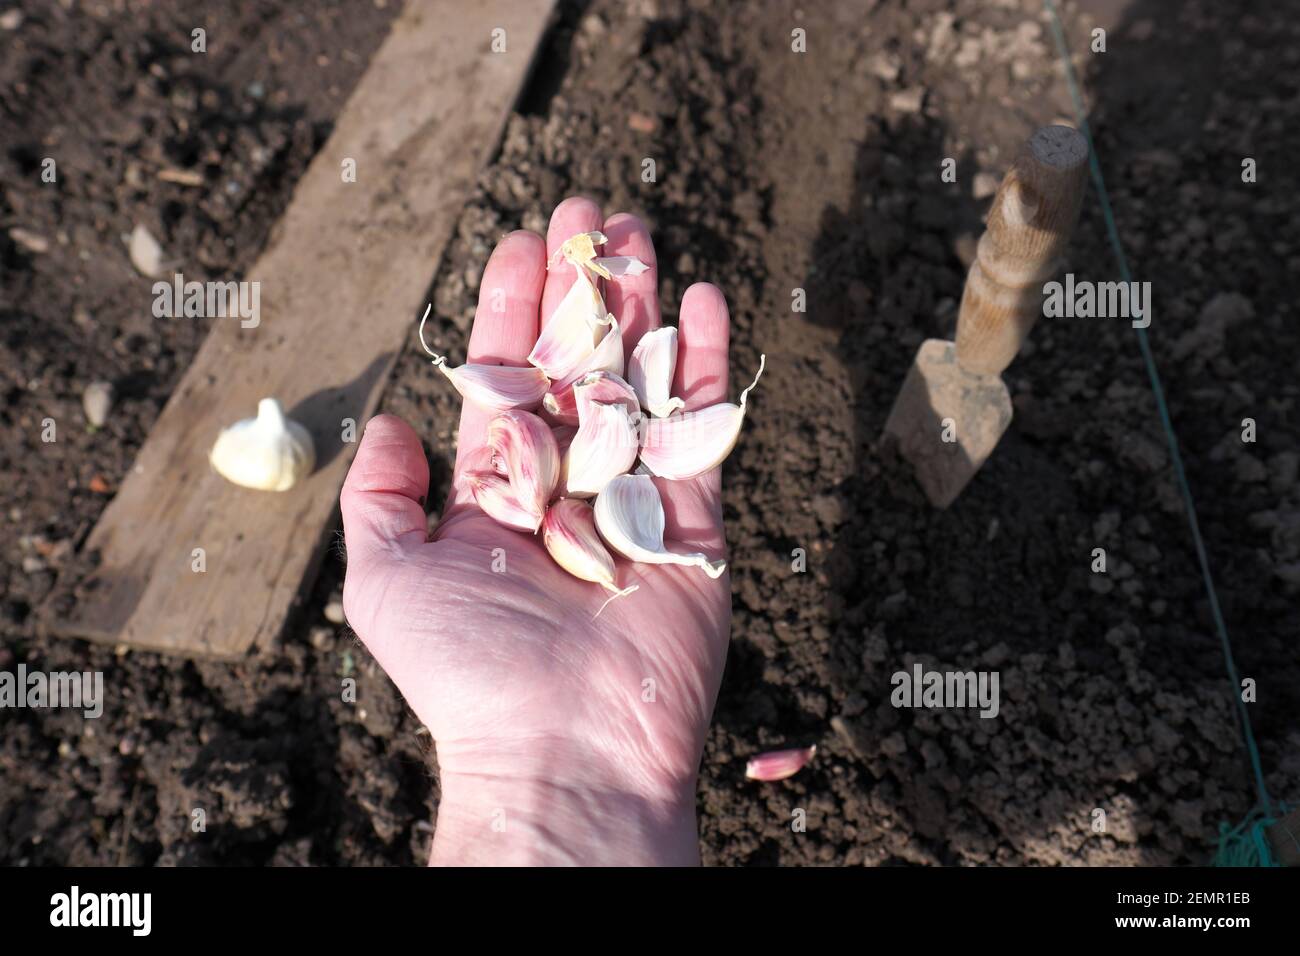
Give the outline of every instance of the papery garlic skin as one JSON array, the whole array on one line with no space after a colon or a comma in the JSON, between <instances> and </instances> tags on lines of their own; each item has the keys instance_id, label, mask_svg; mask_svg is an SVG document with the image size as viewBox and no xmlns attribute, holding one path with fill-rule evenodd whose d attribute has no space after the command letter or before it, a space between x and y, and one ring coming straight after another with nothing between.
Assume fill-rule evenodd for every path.
<instances>
[{"instance_id":1,"label":"papery garlic skin","mask_svg":"<svg viewBox=\"0 0 1300 956\"><path fill-rule=\"evenodd\" d=\"M487 426L487 443L495 472L507 476L516 503L536 518L533 529L540 525L548 503L559 481L561 468L561 457L555 437L550 428L541 418L527 411L512 409L495 416Z\"/></svg>"},{"instance_id":2,"label":"papery garlic skin","mask_svg":"<svg viewBox=\"0 0 1300 956\"><path fill-rule=\"evenodd\" d=\"M562 473L563 495L570 497L583 497L598 494L612 478L627 472L635 464L638 448L637 428L622 403L605 404L592 402L580 411L581 424L563 458Z\"/></svg>"},{"instance_id":3,"label":"papery garlic skin","mask_svg":"<svg viewBox=\"0 0 1300 956\"><path fill-rule=\"evenodd\" d=\"M649 266L637 258L630 256L615 256L613 257L597 257L591 260L592 268L598 270L606 278L617 279L627 276L637 276L648 270Z\"/></svg>"},{"instance_id":4,"label":"papery garlic skin","mask_svg":"<svg viewBox=\"0 0 1300 956\"><path fill-rule=\"evenodd\" d=\"M465 399L493 412L517 408L528 410L537 409L549 387L549 380L539 368L472 364L452 368L447 365L445 357L435 357L433 364L438 367Z\"/></svg>"},{"instance_id":5,"label":"papery garlic skin","mask_svg":"<svg viewBox=\"0 0 1300 956\"><path fill-rule=\"evenodd\" d=\"M579 499L568 498L556 500L548 509L541 527L544 545L554 560L571 575L600 585L613 594L611 599L628 595L638 590L636 585L620 590L615 583L615 566L613 558L600 539L596 529L594 511L590 505Z\"/></svg>"},{"instance_id":6,"label":"papery garlic skin","mask_svg":"<svg viewBox=\"0 0 1300 956\"><path fill-rule=\"evenodd\" d=\"M597 496L594 507L596 526L601 537L612 550L634 561L656 564L675 564L702 568L711 578L719 578L725 571L726 561L711 560L701 553L680 554L665 550L663 539L665 520L661 497L651 478L646 476L625 474L611 479Z\"/></svg>"},{"instance_id":7,"label":"papery garlic skin","mask_svg":"<svg viewBox=\"0 0 1300 956\"><path fill-rule=\"evenodd\" d=\"M685 405L683 399L671 397L671 390L676 367L678 348L678 330L671 325L644 333L627 363L627 379L634 390L642 407L646 408L654 417L667 417Z\"/></svg>"},{"instance_id":8,"label":"papery garlic skin","mask_svg":"<svg viewBox=\"0 0 1300 956\"><path fill-rule=\"evenodd\" d=\"M700 410L648 421L644 424L640 458L655 475L674 480L687 480L705 474L722 463L736 445L745 415L748 394L757 384L765 367L765 356L761 356L759 370L753 382L742 392L739 405L720 403Z\"/></svg>"},{"instance_id":9,"label":"papery garlic skin","mask_svg":"<svg viewBox=\"0 0 1300 956\"><path fill-rule=\"evenodd\" d=\"M210 453L210 461L216 471L234 484L258 490L285 491L311 472L315 464L314 444L310 434L303 426L285 417L279 402L273 398L264 398L258 403L257 418L241 420L220 433Z\"/></svg>"},{"instance_id":10,"label":"papery garlic skin","mask_svg":"<svg viewBox=\"0 0 1300 956\"><path fill-rule=\"evenodd\" d=\"M499 523L518 531L534 533L540 525L541 519L531 508L521 502L513 490L509 480L492 471L466 471L464 478L481 510Z\"/></svg>"},{"instance_id":11,"label":"papery garlic skin","mask_svg":"<svg viewBox=\"0 0 1300 956\"><path fill-rule=\"evenodd\" d=\"M749 779L764 781L778 781L792 776L805 766L813 757L817 749L815 745L810 747L769 752L757 755L747 762L745 776Z\"/></svg>"}]
</instances>

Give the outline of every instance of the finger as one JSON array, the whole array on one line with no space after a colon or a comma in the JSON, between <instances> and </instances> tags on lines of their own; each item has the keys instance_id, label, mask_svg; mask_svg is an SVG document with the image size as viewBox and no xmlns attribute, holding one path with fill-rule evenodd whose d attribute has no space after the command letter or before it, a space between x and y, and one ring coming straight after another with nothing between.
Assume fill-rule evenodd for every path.
<instances>
[{"instance_id":1,"label":"finger","mask_svg":"<svg viewBox=\"0 0 1300 956\"><path fill-rule=\"evenodd\" d=\"M473 363L524 366L536 340L538 310L546 279L546 256L544 243L536 234L523 230L510 233L497 245L487 263L480 283L479 298L468 349L468 361ZM460 423L455 470L456 478L479 457L485 445L487 423L493 414L471 402L464 402Z\"/></svg>"},{"instance_id":2,"label":"finger","mask_svg":"<svg viewBox=\"0 0 1300 956\"><path fill-rule=\"evenodd\" d=\"M672 395L684 399L686 413L728 400L729 316L726 301L719 289L709 283L696 283L686 291L680 308L678 358ZM726 550L721 507L721 467L686 482L655 479L664 501L667 536L718 557Z\"/></svg>"},{"instance_id":3,"label":"finger","mask_svg":"<svg viewBox=\"0 0 1300 956\"><path fill-rule=\"evenodd\" d=\"M479 296L468 348L468 361L474 363L524 366L538 335L538 309L546 277L546 247L541 237L527 230L518 230L507 235L498 243L485 267L479 289Z\"/></svg>"},{"instance_id":4,"label":"finger","mask_svg":"<svg viewBox=\"0 0 1300 956\"><path fill-rule=\"evenodd\" d=\"M657 294L658 280L655 252L649 231L640 219L627 213L618 213L606 220L603 231L607 238L603 252L604 256L634 256L649 267L639 275L631 275L606 283L605 301L608 309L618 320L624 344L625 358L630 359L633 350L644 333L660 327L661 321Z\"/></svg>"},{"instance_id":5,"label":"finger","mask_svg":"<svg viewBox=\"0 0 1300 956\"><path fill-rule=\"evenodd\" d=\"M717 287L708 283L696 283L687 289L682 301L679 317L679 338L677 362L672 394L683 399L686 411L692 411L728 400L729 313L725 298Z\"/></svg>"},{"instance_id":6,"label":"finger","mask_svg":"<svg viewBox=\"0 0 1300 956\"><path fill-rule=\"evenodd\" d=\"M546 243L547 262L551 261L563 242L580 233L600 230L604 221L600 206L587 197L570 197L561 202L554 210L549 224ZM575 267L562 260L549 269L542 300L541 327L545 326L576 279Z\"/></svg>"},{"instance_id":7,"label":"finger","mask_svg":"<svg viewBox=\"0 0 1300 956\"><path fill-rule=\"evenodd\" d=\"M368 565L401 549L424 543L427 539L424 499L428 492L429 469L420 441L411 426L395 416L381 414L368 422L341 492L340 501L347 555L347 575L365 574Z\"/></svg>"}]
</instances>

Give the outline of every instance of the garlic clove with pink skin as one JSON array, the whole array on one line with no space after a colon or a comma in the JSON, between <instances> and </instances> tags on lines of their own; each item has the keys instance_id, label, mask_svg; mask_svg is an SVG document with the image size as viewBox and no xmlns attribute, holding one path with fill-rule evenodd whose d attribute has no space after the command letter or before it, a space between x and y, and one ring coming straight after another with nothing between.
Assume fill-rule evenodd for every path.
<instances>
[{"instance_id":1,"label":"garlic clove with pink skin","mask_svg":"<svg viewBox=\"0 0 1300 956\"><path fill-rule=\"evenodd\" d=\"M599 493L611 479L628 471L635 463L638 447L637 428L622 403L605 404L592 402L581 413L581 424L563 458L562 471L562 493L568 497L588 497Z\"/></svg>"},{"instance_id":2,"label":"garlic clove with pink skin","mask_svg":"<svg viewBox=\"0 0 1300 956\"><path fill-rule=\"evenodd\" d=\"M592 279L585 269L578 267L576 280L542 331L528 357L529 362L540 369L552 380L567 380L581 372L604 336L614 317L606 310L603 300Z\"/></svg>"},{"instance_id":3,"label":"garlic clove with pink skin","mask_svg":"<svg viewBox=\"0 0 1300 956\"><path fill-rule=\"evenodd\" d=\"M539 417L529 412L516 409L500 413L489 422L487 430L487 445L490 450L494 470L499 474L503 471L508 480L512 494L519 505L536 519L533 530L539 525L560 478L561 460L557 442L549 426Z\"/></svg>"},{"instance_id":4,"label":"garlic clove with pink skin","mask_svg":"<svg viewBox=\"0 0 1300 956\"><path fill-rule=\"evenodd\" d=\"M502 525L522 532L535 533L540 525L542 519L534 510L522 503L511 487L509 480L491 471L466 471L464 478L481 510L490 517Z\"/></svg>"},{"instance_id":5,"label":"garlic clove with pink skin","mask_svg":"<svg viewBox=\"0 0 1300 956\"><path fill-rule=\"evenodd\" d=\"M541 402L549 387L549 382L543 372L538 368L468 364L453 368L448 366L444 357L436 357L433 364L440 369L464 398L488 410L498 411L516 408L535 409Z\"/></svg>"},{"instance_id":6,"label":"garlic clove with pink skin","mask_svg":"<svg viewBox=\"0 0 1300 956\"><path fill-rule=\"evenodd\" d=\"M576 425L561 424L552 427L552 433L555 438L562 460L565 453L572 443L573 439L576 435L577 429Z\"/></svg>"},{"instance_id":7,"label":"garlic clove with pink skin","mask_svg":"<svg viewBox=\"0 0 1300 956\"><path fill-rule=\"evenodd\" d=\"M636 346L627 364L627 379L643 407L656 417L667 417L685 405L683 399L671 397L671 389L676 368L678 345L678 330L672 325L646 332Z\"/></svg>"},{"instance_id":8,"label":"garlic clove with pink skin","mask_svg":"<svg viewBox=\"0 0 1300 956\"><path fill-rule=\"evenodd\" d=\"M554 381L551 386L551 391L559 391L587 375L597 372L606 371L621 377L624 372L624 359L622 333L618 322L610 315L609 326L597 345L580 368L565 378Z\"/></svg>"},{"instance_id":9,"label":"garlic clove with pink skin","mask_svg":"<svg viewBox=\"0 0 1300 956\"><path fill-rule=\"evenodd\" d=\"M745 414L748 394L756 385L765 367L765 356L761 356L759 370L753 382L742 392L739 405L721 403L696 411L683 413L667 418L651 419L644 424L640 458L655 475L674 480L686 480L705 474L722 463L736 445Z\"/></svg>"},{"instance_id":10,"label":"garlic clove with pink skin","mask_svg":"<svg viewBox=\"0 0 1300 956\"><path fill-rule=\"evenodd\" d=\"M620 404L627 409L629 417L635 422L641 418L641 409L636 395L631 385L615 373L604 371L590 373L574 383L573 390L575 410L580 421L592 403L609 404Z\"/></svg>"},{"instance_id":11,"label":"garlic clove with pink skin","mask_svg":"<svg viewBox=\"0 0 1300 956\"><path fill-rule=\"evenodd\" d=\"M424 327L431 312L431 305L426 307L418 329L421 345L433 360L432 364L442 372L465 399L492 411L501 411L513 408L535 409L540 403L551 385L542 370L536 368L470 364L454 367L447 366L446 358L431 350L424 338Z\"/></svg>"},{"instance_id":12,"label":"garlic clove with pink skin","mask_svg":"<svg viewBox=\"0 0 1300 956\"><path fill-rule=\"evenodd\" d=\"M544 544L551 556L562 568L575 577L601 585L613 595L597 613L597 617L612 600L633 593L639 588L635 585L620 590L615 583L615 566L613 558L600 539L596 529L593 508L583 500L570 498L562 498L553 503L547 511L541 528Z\"/></svg>"},{"instance_id":13,"label":"garlic clove with pink skin","mask_svg":"<svg viewBox=\"0 0 1300 956\"><path fill-rule=\"evenodd\" d=\"M813 757L817 749L815 745L810 747L768 752L757 755L749 759L746 766L745 778L763 781L779 781L792 776L805 766Z\"/></svg>"},{"instance_id":14,"label":"garlic clove with pink skin","mask_svg":"<svg viewBox=\"0 0 1300 956\"><path fill-rule=\"evenodd\" d=\"M678 553L667 550L664 545L665 516L659 491L649 476L622 474L610 480L596 498L594 512L598 532L607 545L615 552L634 561L656 564L674 564L701 568L711 578L719 578L725 571L726 561L712 560L702 553Z\"/></svg>"}]
</instances>

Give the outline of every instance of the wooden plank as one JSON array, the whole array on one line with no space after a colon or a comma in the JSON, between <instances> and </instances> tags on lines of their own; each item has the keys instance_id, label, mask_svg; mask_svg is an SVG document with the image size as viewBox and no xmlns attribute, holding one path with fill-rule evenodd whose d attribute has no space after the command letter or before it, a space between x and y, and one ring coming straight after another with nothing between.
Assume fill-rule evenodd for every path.
<instances>
[{"instance_id":1,"label":"wooden plank","mask_svg":"<svg viewBox=\"0 0 1300 956\"><path fill-rule=\"evenodd\" d=\"M397 356L411 337L434 269L478 172L495 148L550 19L554 0L411 0L369 65L327 143L310 164L266 250L244 279L260 283L260 323L246 329L239 318L219 318L152 430L126 480L88 539L82 553L98 552L99 562L50 615L56 632L165 652L232 658L277 637L297 596L316 572L337 513L337 498L356 444L342 441L344 418L362 424L374 411ZM212 470L206 457L221 428L254 414L258 399L273 395L312 432L317 444L318 468L307 480L285 493L257 492L230 485ZM356 160L356 182L343 182L343 160ZM492 52L493 30L505 30L506 51ZM195 549L203 548L206 571L195 571Z\"/></svg>"}]
</instances>

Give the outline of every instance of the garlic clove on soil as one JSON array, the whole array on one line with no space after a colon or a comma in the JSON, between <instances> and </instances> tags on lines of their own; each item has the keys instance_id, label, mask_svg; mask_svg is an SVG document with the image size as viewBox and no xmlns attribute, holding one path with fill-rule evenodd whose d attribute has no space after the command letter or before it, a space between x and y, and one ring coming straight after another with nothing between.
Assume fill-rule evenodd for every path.
<instances>
[{"instance_id":1,"label":"garlic clove on soil","mask_svg":"<svg viewBox=\"0 0 1300 956\"><path fill-rule=\"evenodd\" d=\"M612 600L636 592L638 585L619 590L615 582L615 562L597 533L593 508L584 501L572 498L564 498L556 501L548 509L541 528L545 547L555 561L570 574L583 580L599 584L613 594L597 613L597 617Z\"/></svg>"},{"instance_id":2,"label":"garlic clove on soil","mask_svg":"<svg viewBox=\"0 0 1300 956\"><path fill-rule=\"evenodd\" d=\"M650 420L645 423L640 458L656 476L676 480L687 480L706 473L721 463L735 447L745 415L748 393L755 387L765 368L765 355L760 357L760 367L753 382L742 392L739 405L721 403L696 411Z\"/></svg>"},{"instance_id":3,"label":"garlic clove on soil","mask_svg":"<svg viewBox=\"0 0 1300 956\"><path fill-rule=\"evenodd\" d=\"M671 389L676 367L678 347L678 330L671 325L644 333L633 352L627 364L627 378L640 402L653 416L661 418L667 417L685 404L681 399L671 397Z\"/></svg>"},{"instance_id":4,"label":"garlic clove on soil","mask_svg":"<svg viewBox=\"0 0 1300 956\"><path fill-rule=\"evenodd\" d=\"M258 404L257 417L240 421L221 432L210 453L210 461L216 471L234 484L258 490L285 491L310 472L315 464L314 446L310 433L301 425L285 417L279 402L273 398L264 398Z\"/></svg>"},{"instance_id":5,"label":"garlic clove on soil","mask_svg":"<svg viewBox=\"0 0 1300 956\"><path fill-rule=\"evenodd\" d=\"M747 761L745 778L763 781L778 781L792 776L805 766L813 757L817 749L815 745L810 747L768 752L757 755Z\"/></svg>"},{"instance_id":6,"label":"garlic clove on soil","mask_svg":"<svg viewBox=\"0 0 1300 956\"><path fill-rule=\"evenodd\" d=\"M581 424L563 458L562 487L564 496L588 497L599 493L611 479L628 471L635 464L638 448L637 429L624 404L591 402L581 413Z\"/></svg>"},{"instance_id":7,"label":"garlic clove on soil","mask_svg":"<svg viewBox=\"0 0 1300 956\"><path fill-rule=\"evenodd\" d=\"M612 550L634 561L656 564L675 564L702 568L711 578L719 578L725 571L726 561L711 560L701 553L680 554L665 549L663 540L665 517L659 491L648 476L624 474L610 480L596 498L594 512L598 533Z\"/></svg>"},{"instance_id":8,"label":"garlic clove on soil","mask_svg":"<svg viewBox=\"0 0 1300 956\"><path fill-rule=\"evenodd\" d=\"M514 408L495 416L488 424L487 441L495 471L506 476L512 493L519 506L536 518L532 530L539 525L560 477L561 459L556 439L549 426L539 416Z\"/></svg>"}]
</instances>

